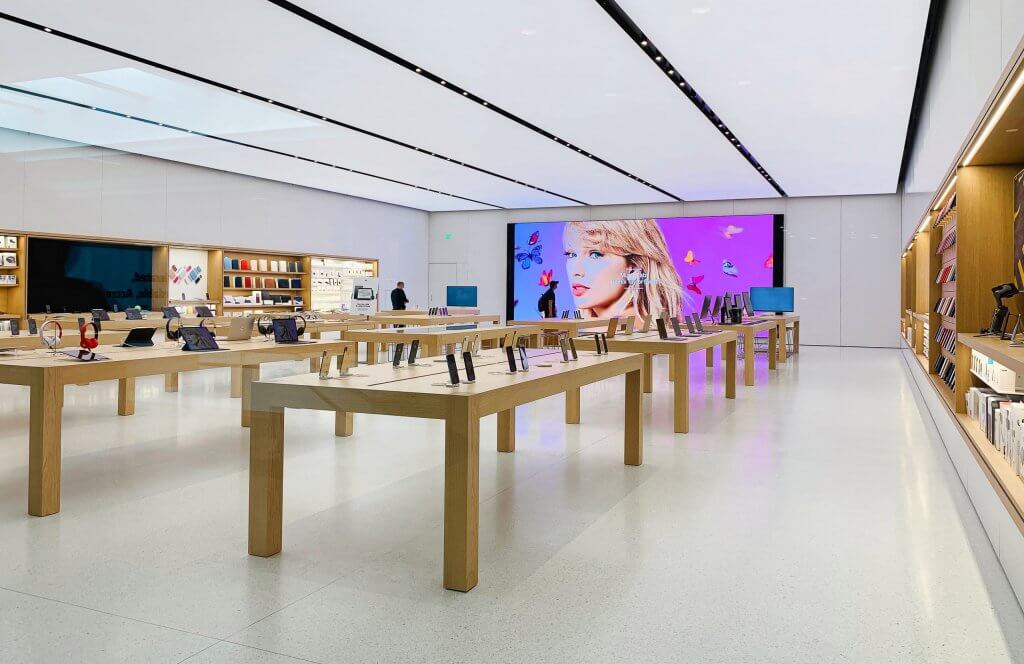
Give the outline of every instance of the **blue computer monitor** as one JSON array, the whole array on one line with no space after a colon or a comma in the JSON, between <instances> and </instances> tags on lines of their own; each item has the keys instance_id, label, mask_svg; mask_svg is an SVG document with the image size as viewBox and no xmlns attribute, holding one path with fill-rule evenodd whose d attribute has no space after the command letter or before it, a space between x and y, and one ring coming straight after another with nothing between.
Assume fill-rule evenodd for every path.
<instances>
[{"instance_id":1,"label":"blue computer monitor","mask_svg":"<svg viewBox=\"0 0 1024 664\"><path fill-rule=\"evenodd\" d=\"M477 286L447 286L446 301L447 306L477 307Z\"/></svg>"},{"instance_id":2,"label":"blue computer monitor","mask_svg":"<svg viewBox=\"0 0 1024 664\"><path fill-rule=\"evenodd\" d=\"M752 306L755 311L794 312L794 287L750 287L750 297Z\"/></svg>"}]
</instances>

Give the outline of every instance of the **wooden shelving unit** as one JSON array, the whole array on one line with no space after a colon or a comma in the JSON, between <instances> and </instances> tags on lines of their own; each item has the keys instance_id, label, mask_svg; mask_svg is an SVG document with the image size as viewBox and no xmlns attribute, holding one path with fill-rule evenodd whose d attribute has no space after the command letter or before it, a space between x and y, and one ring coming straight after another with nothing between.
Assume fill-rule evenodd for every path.
<instances>
[{"instance_id":1,"label":"wooden shelving unit","mask_svg":"<svg viewBox=\"0 0 1024 664\"><path fill-rule=\"evenodd\" d=\"M25 316L27 304L27 242L24 236L11 233L0 232L0 238L4 243L4 247L0 249L1 253L16 253L16 266L0 266L0 274L15 276L16 284L9 285L5 284L0 290L0 311L3 317L16 317L21 318ZM13 248L6 247L6 241L7 237L15 237L17 246Z\"/></svg>"},{"instance_id":2,"label":"wooden shelving unit","mask_svg":"<svg viewBox=\"0 0 1024 664\"><path fill-rule=\"evenodd\" d=\"M259 291L275 296L288 296L290 303L231 304L224 302L223 309L238 312L253 311L265 309L286 310L294 310L299 307L309 308L311 299L310 257L306 256L225 250L222 254L218 265L219 271L215 276L221 288L221 302L226 297L241 297ZM277 271L269 269L235 269L224 265L235 260L239 265L243 263L270 266L274 263L294 263L302 269ZM266 279L286 279L289 286L282 286L276 283L272 287L266 283ZM238 285L238 280L249 278L253 281L250 286ZM302 297L301 303L294 302L297 297ZM225 277L229 285L224 285ZM298 286L293 284L298 279Z\"/></svg>"}]
</instances>

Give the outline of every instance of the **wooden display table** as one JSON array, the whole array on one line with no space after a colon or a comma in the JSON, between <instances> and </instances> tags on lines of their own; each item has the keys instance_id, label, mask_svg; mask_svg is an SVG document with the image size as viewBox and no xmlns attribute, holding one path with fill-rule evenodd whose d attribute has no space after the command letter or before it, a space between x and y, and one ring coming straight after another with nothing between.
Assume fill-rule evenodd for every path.
<instances>
[{"instance_id":1,"label":"wooden display table","mask_svg":"<svg viewBox=\"0 0 1024 664\"><path fill-rule=\"evenodd\" d=\"M758 332L767 331L769 340L768 355L769 369L774 370L777 366L777 349L779 324L775 321L754 319L746 323L725 325L705 323L704 327L708 330L715 331L732 331L744 339L744 384L752 387L755 383L755 368L754 337ZM706 362L707 366L713 366L713 352L709 349L707 353Z\"/></svg>"},{"instance_id":2,"label":"wooden display table","mask_svg":"<svg viewBox=\"0 0 1024 664\"><path fill-rule=\"evenodd\" d=\"M544 330L552 330L566 333L571 336L576 337L580 335L581 330L587 330L605 332L612 317L602 317L600 318L587 318L581 319L565 318L546 318L535 320L514 320L506 323L510 325L532 325L537 326ZM635 316L620 317L620 329L624 329L628 320Z\"/></svg>"},{"instance_id":3,"label":"wooden display table","mask_svg":"<svg viewBox=\"0 0 1024 664\"><path fill-rule=\"evenodd\" d=\"M447 379L446 365L433 362L395 370L387 364L360 368L361 376L321 380L314 374L253 383L252 388L252 426L250 430L249 554L264 557L278 554L282 548L284 412L286 408L326 410L336 412L336 435L352 434L352 412L397 416L440 419L445 422L444 462L445 466L443 583L447 589L469 592L478 582L479 467L480 417L498 413L497 451L512 452L515 447L515 406L565 392L578 393L579 387L625 373L624 462L628 465L642 464L642 358L635 354L615 353L599 356L587 353L574 362L560 363L560 354L543 351L531 351L531 370L512 374L503 373L504 354L497 350L483 351L477 359L476 383L450 387L438 385ZM578 414L567 411L567 421L579 421Z\"/></svg>"},{"instance_id":4,"label":"wooden display table","mask_svg":"<svg viewBox=\"0 0 1024 664\"><path fill-rule=\"evenodd\" d=\"M386 325L406 325L413 326L446 325L477 323L488 323L499 324L501 317L497 314L462 314L445 316L422 314L413 314L393 312L383 315L370 315L369 320Z\"/></svg>"},{"instance_id":5,"label":"wooden display table","mask_svg":"<svg viewBox=\"0 0 1024 664\"><path fill-rule=\"evenodd\" d=\"M785 363L788 359L786 340L787 326L793 325L793 355L797 354L799 350L800 322L800 317L795 314L782 314L778 315L770 314L757 314L755 318L769 321L773 321L778 324L777 337L777 362Z\"/></svg>"},{"instance_id":6,"label":"wooden display table","mask_svg":"<svg viewBox=\"0 0 1024 664\"><path fill-rule=\"evenodd\" d=\"M652 361L654 355L664 354L670 357L670 380L673 384L673 424L675 433L687 433L689 418L689 354L703 350L711 353L716 346L720 346L725 363L725 398L734 399L736 395L736 332L722 331L695 337L683 337L680 341L662 340L657 334L637 333L607 339L609 350L644 354L644 393L653 392ZM577 347L592 350L596 347L592 335L575 339Z\"/></svg>"},{"instance_id":7,"label":"wooden display table","mask_svg":"<svg viewBox=\"0 0 1024 664\"><path fill-rule=\"evenodd\" d=\"M300 359L320 355L324 350L333 355L339 355L344 347L350 348L345 365L353 365L354 355L351 343L342 341L322 341L305 344L281 345L259 340L225 342L223 350L204 352L185 352L175 343L162 343L154 347L135 349L101 346L96 350L110 360L83 362L48 351L32 351L12 357L0 357L0 383L30 386L30 396L28 513L35 516L46 516L60 511L61 425L64 385L118 379L118 414L128 416L135 412L135 377L232 366L242 368L243 392L241 424L248 427L250 420L250 384L259 377L260 364Z\"/></svg>"},{"instance_id":8,"label":"wooden display table","mask_svg":"<svg viewBox=\"0 0 1024 664\"><path fill-rule=\"evenodd\" d=\"M343 338L346 331L354 329L374 329L378 328L378 323L372 322L363 316L355 319L349 319L307 321L305 331L311 339L321 339L322 333L339 332ZM320 369L320 357L311 357L310 362L310 372L315 373ZM254 335L259 332L254 329Z\"/></svg>"},{"instance_id":9,"label":"wooden display table","mask_svg":"<svg viewBox=\"0 0 1024 664\"><path fill-rule=\"evenodd\" d=\"M346 331L342 336L345 340L357 343L366 343L367 364L376 364L378 360L378 348L384 345L396 343L410 344L415 338L419 340L421 357L431 357L440 355L445 345L457 343L468 337L471 340L477 337L483 342L509 337L513 334L530 338L531 347L536 347L541 330L534 325L518 325L508 326L494 325L481 327L458 329L451 329L442 326L390 328L372 330L356 329Z\"/></svg>"}]
</instances>

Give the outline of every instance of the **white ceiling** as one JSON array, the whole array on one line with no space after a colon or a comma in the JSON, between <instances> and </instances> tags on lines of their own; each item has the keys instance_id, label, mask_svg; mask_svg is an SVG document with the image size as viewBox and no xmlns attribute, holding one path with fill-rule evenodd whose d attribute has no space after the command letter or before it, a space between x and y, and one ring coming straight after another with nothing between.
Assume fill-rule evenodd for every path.
<instances>
[{"instance_id":1,"label":"white ceiling","mask_svg":"<svg viewBox=\"0 0 1024 664\"><path fill-rule=\"evenodd\" d=\"M0 89L0 126L330 190L430 210L571 205L565 196L592 204L659 202L673 199L263 0L181 0L169 3L2 0L0 11L275 100L272 105L8 21L0 21L0 83L376 175L372 177ZM885 193L895 190L928 5L927 0L836 2L619 0L620 4L723 119L789 195ZM595 0L419 1L300 0L296 3L678 197L689 200L774 196L774 190L617 26ZM282 102L424 149L420 152L282 108ZM554 192L547 193L458 164L462 162ZM453 158L448 162L428 155L432 151Z\"/></svg>"}]
</instances>

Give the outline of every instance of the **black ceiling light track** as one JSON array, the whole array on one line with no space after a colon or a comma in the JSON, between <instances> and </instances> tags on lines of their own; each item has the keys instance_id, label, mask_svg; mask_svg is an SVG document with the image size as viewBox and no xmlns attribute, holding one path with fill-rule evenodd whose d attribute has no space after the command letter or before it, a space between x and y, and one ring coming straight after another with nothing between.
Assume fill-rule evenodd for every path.
<instances>
[{"instance_id":1,"label":"black ceiling light track","mask_svg":"<svg viewBox=\"0 0 1024 664\"><path fill-rule=\"evenodd\" d=\"M654 44L615 0L595 0L633 41L663 73L672 83L674 88L682 92L744 158L782 197L787 196L786 192L758 161L729 128L726 124L669 60Z\"/></svg>"},{"instance_id":2,"label":"black ceiling light track","mask_svg":"<svg viewBox=\"0 0 1024 664\"><path fill-rule=\"evenodd\" d=\"M205 138L224 143L256 150L267 153L299 160L304 162L335 169L428 192L499 209L506 209L498 205L427 187L414 184L348 167L245 142L160 122L150 119L123 113L113 110L7 85L0 83L0 89L37 98L72 106L186 134Z\"/></svg>"},{"instance_id":3,"label":"black ceiling light track","mask_svg":"<svg viewBox=\"0 0 1024 664\"><path fill-rule=\"evenodd\" d=\"M33 29L165 71L195 81L258 101L274 105L286 110L298 113L323 122L350 130L401 147L484 174L582 205L587 205L586 202L458 160L452 157L410 144L297 106L224 83L140 56L55 29L12 15L0 12L0 19Z\"/></svg>"},{"instance_id":4,"label":"black ceiling light track","mask_svg":"<svg viewBox=\"0 0 1024 664\"><path fill-rule=\"evenodd\" d=\"M897 182L897 191L902 191L918 128L925 99L929 88L928 84L933 66L940 28L947 8L947 0L931 0L924 33L914 92Z\"/></svg>"},{"instance_id":5,"label":"black ceiling light track","mask_svg":"<svg viewBox=\"0 0 1024 664\"><path fill-rule=\"evenodd\" d=\"M268 2L335 34L381 57L461 96L467 100L478 104L532 131L641 184L646 186L676 201L682 201L683 199L595 155L590 151L585 149L535 125L524 119L490 102L441 76L427 70L337 25L326 19L287 0L267 0Z\"/></svg>"}]
</instances>

